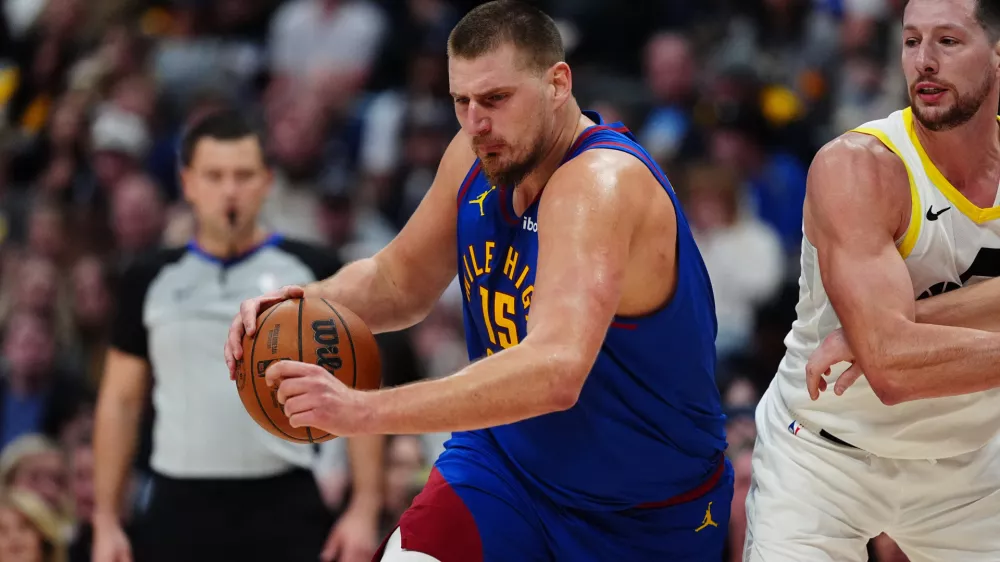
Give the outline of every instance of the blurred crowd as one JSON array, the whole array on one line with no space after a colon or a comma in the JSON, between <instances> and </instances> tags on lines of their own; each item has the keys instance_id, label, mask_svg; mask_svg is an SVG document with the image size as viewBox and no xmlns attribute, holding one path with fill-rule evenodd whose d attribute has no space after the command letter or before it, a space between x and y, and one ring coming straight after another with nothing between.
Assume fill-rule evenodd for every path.
<instances>
[{"instance_id":1,"label":"blurred crowd","mask_svg":"<svg viewBox=\"0 0 1000 562\"><path fill-rule=\"evenodd\" d=\"M439 158L458 127L449 98L445 46L448 32L475 0L0 0L0 331L2 338L0 421L0 561L88 560L88 518L92 502L90 427L109 323L114 310L116 277L133 256L157 246L186 244L195 227L177 185L177 142L184 125L213 108L235 105L261 118L278 178L262 219L269 227L292 237L325 245L348 261L373 254L388 242L407 219L431 183ZM664 168L683 200L714 285L719 323L719 383L729 415L729 452L737 472L729 560L740 560L745 526L744 508L754 436L753 409L785 350L782 341L794 318L806 170L816 150L835 135L906 105L906 89L899 66L900 0L629 0L628 6L608 0L542 0L540 4L561 26L581 106L599 110L607 121L623 121ZM447 292L429 318L393 341L390 379L446 376L467 362L457 286ZM420 488L445 436L391 438L389 445L385 521L390 526ZM328 504L342 502L348 480L343 451L332 448L316 471ZM906 561L885 536L871 543L872 561ZM135 507L141 509L144 456L136 466Z\"/></svg>"}]
</instances>

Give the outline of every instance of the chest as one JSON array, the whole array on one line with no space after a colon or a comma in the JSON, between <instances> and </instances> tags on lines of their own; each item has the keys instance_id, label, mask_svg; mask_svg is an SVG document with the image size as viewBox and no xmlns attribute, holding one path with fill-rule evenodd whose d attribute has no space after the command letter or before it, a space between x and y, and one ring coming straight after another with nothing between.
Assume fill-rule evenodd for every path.
<instances>
[{"instance_id":1,"label":"chest","mask_svg":"<svg viewBox=\"0 0 1000 562\"><path fill-rule=\"evenodd\" d=\"M906 260L916 297L924 298L1000 276L1000 208L981 209L964 202L958 204L941 194L924 192L920 220L920 233L913 250Z\"/></svg>"},{"instance_id":2,"label":"chest","mask_svg":"<svg viewBox=\"0 0 1000 562\"><path fill-rule=\"evenodd\" d=\"M154 335L159 331L176 328L188 334L184 337L196 340L203 336L205 332L185 329L196 323L200 325L228 325L238 312L241 302L290 284L304 284L313 281L313 277L307 268L295 262L279 265L268 262L275 260L253 259L226 267L220 264L189 255L176 264L165 268L159 277L154 280L147 291L143 316L144 326Z\"/></svg>"},{"instance_id":3,"label":"chest","mask_svg":"<svg viewBox=\"0 0 1000 562\"><path fill-rule=\"evenodd\" d=\"M510 203L510 192L486 185L485 181L476 181L466 196L458 201L457 255L459 276L463 297L466 317L489 353L496 349L514 345L525 336L537 269L539 224L536 205L531 205L522 216L516 216Z\"/></svg>"}]
</instances>

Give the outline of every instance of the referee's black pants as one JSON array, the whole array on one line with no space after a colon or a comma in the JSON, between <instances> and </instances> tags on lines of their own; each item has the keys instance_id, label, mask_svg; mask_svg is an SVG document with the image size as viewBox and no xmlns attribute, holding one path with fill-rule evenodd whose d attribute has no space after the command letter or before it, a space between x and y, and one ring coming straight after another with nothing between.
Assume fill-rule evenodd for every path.
<instances>
[{"instance_id":1,"label":"referee's black pants","mask_svg":"<svg viewBox=\"0 0 1000 562\"><path fill-rule=\"evenodd\" d=\"M209 480L175 479L153 474L147 508L137 515L133 548L136 562L316 562L336 517L323 504L313 475L305 470L298 469L278 476L260 479Z\"/></svg>"}]
</instances>

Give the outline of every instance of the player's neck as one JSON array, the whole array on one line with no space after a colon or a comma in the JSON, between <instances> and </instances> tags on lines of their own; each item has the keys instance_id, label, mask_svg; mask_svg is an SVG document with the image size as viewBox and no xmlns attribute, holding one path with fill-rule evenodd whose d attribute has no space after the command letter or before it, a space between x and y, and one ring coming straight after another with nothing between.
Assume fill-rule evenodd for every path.
<instances>
[{"instance_id":1,"label":"player's neck","mask_svg":"<svg viewBox=\"0 0 1000 562\"><path fill-rule=\"evenodd\" d=\"M255 226L254 229L243 235L229 236L220 236L205 232L199 232L196 238L196 243L202 251L212 256L223 260L230 259L243 255L259 245L269 236L268 232L260 226Z\"/></svg>"},{"instance_id":2,"label":"player's neck","mask_svg":"<svg viewBox=\"0 0 1000 562\"><path fill-rule=\"evenodd\" d=\"M973 201L980 199L991 200L995 197L998 174L1000 174L1000 130L995 112L986 110L988 101L975 116L963 125L944 131L929 131L918 120L914 120L914 127L921 145L934 164L951 183ZM983 189L990 193L980 193Z\"/></svg>"},{"instance_id":3,"label":"player's neck","mask_svg":"<svg viewBox=\"0 0 1000 562\"><path fill-rule=\"evenodd\" d=\"M560 125L557 130L555 141L550 145L539 165L519 184L515 193L514 202L515 211L519 216L533 202L551 177L563 162L567 153L581 132L588 126L595 124L584 115L575 101L571 101L564 107Z\"/></svg>"}]
</instances>

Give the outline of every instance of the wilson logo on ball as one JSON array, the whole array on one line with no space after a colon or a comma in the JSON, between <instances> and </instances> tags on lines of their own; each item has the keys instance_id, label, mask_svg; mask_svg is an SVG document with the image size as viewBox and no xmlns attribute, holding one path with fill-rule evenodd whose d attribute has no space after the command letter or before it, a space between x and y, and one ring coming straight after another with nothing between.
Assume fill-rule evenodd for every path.
<instances>
[{"instance_id":1,"label":"wilson logo on ball","mask_svg":"<svg viewBox=\"0 0 1000 562\"><path fill-rule=\"evenodd\" d=\"M317 364L332 373L336 370L341 368L343 364L342 360L339 356L339 350L337 346L341 343L335 320L331 318L324 320L317 320L312 323L313 337L315 343L320 346L316 349L317 359Z\"/></svg>"}]
</instances>

